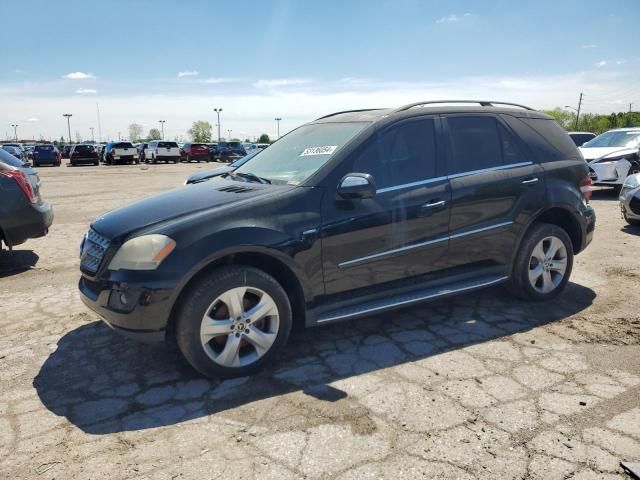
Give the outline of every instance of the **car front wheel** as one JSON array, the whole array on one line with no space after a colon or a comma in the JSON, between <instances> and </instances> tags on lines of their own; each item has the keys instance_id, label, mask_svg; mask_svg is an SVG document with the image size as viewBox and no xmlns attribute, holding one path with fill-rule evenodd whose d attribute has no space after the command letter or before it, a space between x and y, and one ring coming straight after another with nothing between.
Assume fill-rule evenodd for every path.
<instances>
[{"instance_id":1,"label":"car front wheel","mask_svg":"<svg viewBox=\"0 0 640 480\"><path fill-rule=\"evenodd\" d=\"M196 370L209 377L232 377L248 375L258 370L271 360L286 343L291 329L292 316L289 298L280 284L273 277L262 271L248 266L231 266L218 269L202 280L193 288L184 302L177 321L176 334L178 346L187 360Z\"/></svg>"},{"instance_id":2,"label":"car front wheel","mask_svg":"<svg viewBox=\"0 0 640 480\"><path fill-rule=\"evenodd\" d=\"M541 301L549 300L555 297L564 290L571 274L573 261L573 249L571 240L565 230L555 224L537 223L532 226L523 240L516 256L508 286L511 293L518 297L526 300Z\"/></svg>"}]
</instances>

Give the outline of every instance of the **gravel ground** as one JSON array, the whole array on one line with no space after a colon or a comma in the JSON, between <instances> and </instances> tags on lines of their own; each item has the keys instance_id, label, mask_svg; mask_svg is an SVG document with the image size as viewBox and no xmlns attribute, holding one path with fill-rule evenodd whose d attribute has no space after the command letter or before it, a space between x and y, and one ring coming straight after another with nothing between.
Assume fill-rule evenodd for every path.
<instances>
[{"instance_id":1,"label":"gravel ground","mask_svg":"<svg viewBox=\"0 0 640 480\"><path fill-rule=\"evenodd\" d=\"M203 379L188 367L172 345L142 346L114 334L80 303L77 291L79 243L92 218L124 203L179 185L190 171L208 166L194 164L121 167L42 168L43 194L55 207L56 218L49 235L0 254L0 478L77 479L157 478L162 479L292 479L539 478L624 479L619 461L640 461L640 258L640 228L629 228L620 217L615 196L607 191L595 192L593 203L599 217L593 245L576 258L572 280L562 297L543 305L512 300L499 288L354 321L293 334L287 351L273 367L255 377L219 382Z\"/></svg>"}]
</instances>

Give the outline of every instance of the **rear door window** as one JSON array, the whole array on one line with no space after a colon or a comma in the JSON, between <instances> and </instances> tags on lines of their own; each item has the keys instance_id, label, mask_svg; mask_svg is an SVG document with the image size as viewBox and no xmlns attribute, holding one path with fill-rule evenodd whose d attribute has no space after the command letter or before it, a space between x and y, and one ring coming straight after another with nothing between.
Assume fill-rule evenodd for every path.
<instances>
[{"instance_id":1,"label":"rear door window","mask_svg":"<svg viewBox=\"0 0 640 480\"><path fill-rule=\"evenodd\" d=\"M163 148L177 148L178 146L176 142L158 142L158 147Z\"/></svg>"},{"instance_id":2,"label":"rear door window","mask_svg":"<svg viewBox=\"0 0 640 480\"><path fill-rule=\"evenodd\" d=\"M404 185L436 177L436 137L434 119L420 119L399 124L388 129L379 134L355 159L353 171L372 174L378 189Z\"/></svg>"},{"instance_id":3,"label":"rear door window","mask_svg":"<svg viewBox=\"0 0 640 480\"><path fill-rule=\"evenodd\" d=\"M128 142L121 142L113 145L113 148L118 148L116 149L125 148L133 148L133 147L132 143Z\"/></svg>"},{"instance_id":4,"label":"rear door window","mask_svg":"<svg viewBox=\"0 0 640 480\"><path fill-rule=\"evenodd\" d=\"M448 169L448 174L466 173L505 165L502 153L502 145L497 122L493 116L453 116L447 118L451 151L451 157Z\"/></svg>"}]
</instances>

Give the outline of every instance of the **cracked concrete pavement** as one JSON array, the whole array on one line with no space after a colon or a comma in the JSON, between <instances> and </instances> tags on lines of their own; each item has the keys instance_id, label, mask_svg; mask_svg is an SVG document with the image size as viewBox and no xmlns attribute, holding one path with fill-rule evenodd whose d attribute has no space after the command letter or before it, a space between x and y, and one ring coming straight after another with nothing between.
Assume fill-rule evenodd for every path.
<instances>
[{"instance_id":1,"label":"cracked concrete pavement","mask_svg":"<svg viewBox=\"0 0 640 480\"><path fill-rule=\"evenodd\" d=\"M289 479L448 478L605 479L624 478L619 461L640 461L640 330L639 261L640 229L627 227L620 218L614 194L597 191L593 202L598 215L596 239L576 260L572 282L561 297L547 304L530 304L511 299L499 288L349 322L294 333L278 363L256 376L219 382L204 379L188 367L172 344L141 345L119 337L82 306L76 290L79 240L93 217L126 202L180 184L187 173L205 165L176 165L40 169L45 197L55 206L56 219L49 236L20 245L12 256L3 252L0 261L0 478L148 479Z\"/></svg>"}]
</instances>

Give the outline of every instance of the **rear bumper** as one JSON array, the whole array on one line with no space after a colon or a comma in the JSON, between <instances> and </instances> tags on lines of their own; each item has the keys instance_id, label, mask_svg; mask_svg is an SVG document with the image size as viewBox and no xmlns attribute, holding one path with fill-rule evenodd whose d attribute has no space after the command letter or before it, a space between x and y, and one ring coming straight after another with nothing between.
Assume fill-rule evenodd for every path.
<instances>
[{"instance_id":1,"label":"rear bumper","mask_svg":"<svg viewBox=\"0 0 640 480\"><path fill-rule=\"evenodd\" d=\"M574 253L578 253L586 248L590 244L593 239L595 229L596 217L595 210L589 205L583 205L580 212L579 221L581 229L582 236L582 243L578 251Z\"/></svg>"},{"instance_id":2,"label":"rear bumper","mask_svg":"<svg viewBox=\"0 0 640 480\"><path fill-rule=\"evenodd\" d=\"M164 340L171 310L173 306L172 294L174 290L171 282L161 281L147 281L139 278L132 282L126 281L93 281L83 276L79 282L80 297L84 304L98 315L112 328L122 334L140 341L149 342L156 342Z\"/></svg>"},{"instance_id":3,"label":"rear bumper","mask_svg":"<svg viewBox=\"0 0 640 480\"><path fill-rule=\"evenodd\" d=\"M46 235L53 221L54 215L52 207L47 203L32 205L34 204L26 204L7 219L3 219L2 228L4 232L6 242L10 247L24 243L28 239L41 237Z\"/></svg>"},{"instance_id":4,"label":"rear bumper","mask_svg":"<svg viewBox=\"0 0 640 480\"><path fill-rule=\"evenodd\" d=\"M100 162L99 161L98 157L94 157L96 158L76 158L70 159L70 162L75 163L88 163L92 164Z\"/></svg>"}]
</instances>

